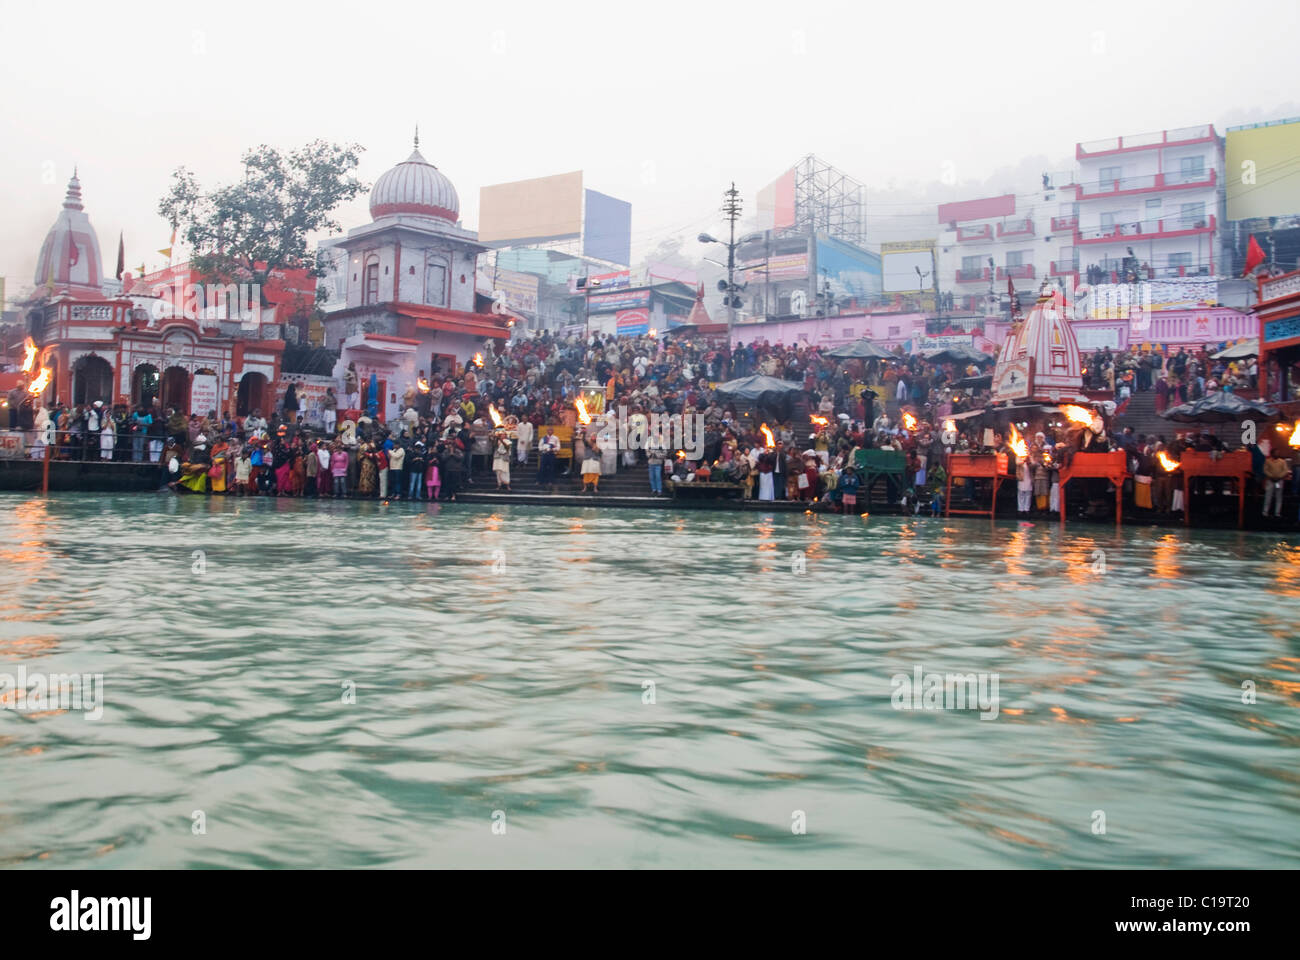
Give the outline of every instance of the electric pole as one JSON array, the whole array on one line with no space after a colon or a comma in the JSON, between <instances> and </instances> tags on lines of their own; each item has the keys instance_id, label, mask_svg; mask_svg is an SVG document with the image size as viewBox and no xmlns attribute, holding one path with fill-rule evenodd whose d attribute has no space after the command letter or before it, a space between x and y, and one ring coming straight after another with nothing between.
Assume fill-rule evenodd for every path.
<instances>
[{"instance_id":1,"label":"electric pole","mask_svg":"<svg viewBox=\"0 0 1300 960\"><path fill-rule=\"evenodd\" d=\"M730 236L729 234L727 269L728 273L727 282L726 304L728 309L727 318L729 345L735 318L736 288L734 283L735 255L736 244L735 237L736 223L741 214L742 202L733 180L730 187L724 194L722 212L729 224Z\"/></svg>"}]
</instances>

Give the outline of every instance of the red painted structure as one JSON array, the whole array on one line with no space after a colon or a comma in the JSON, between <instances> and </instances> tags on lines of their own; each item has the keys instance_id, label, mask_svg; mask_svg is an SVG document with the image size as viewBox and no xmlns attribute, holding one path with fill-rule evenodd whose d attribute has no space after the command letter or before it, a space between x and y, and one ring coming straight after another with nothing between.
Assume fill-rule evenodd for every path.
<instances>
[{"instance_id":1,"label":"red painted structure","mask_svg":"<svg viewBox=\"0 0 1300 960\"><path fill-rule=\"evenodd\" d=\"M946 517L952 514L987 515L995 519L998 492L1002 483L1010 479L1008 454L1003 453L987 454L953 453L947 457L947 479L944 508ZM992 483L992 498L989 510L952 510L951 505L951 494L953 478L976 479L990 479Z\"/></svg>"},{"instance_id":2,"label":"red painted structure","mask_svg":"<svg viewBox=\"0 0 1300 960\"><path fill-rule=\"evenodd\" d=\"M1184 503L1184 523L1190 526L1191 502L1190 480L1195 477L1214 477L1229 478L1236 481L1238 498L1238 528L1242 527L1244 523L1246 481L1251 472L1251 455L1248 451L1240 449L1223 454L1216 458L1207 452L1187 451L1182 454L1180 465L1183 475Z\"/></svg>"},{"instance_id":3,"label":"red painted structure","mask_svg":"<svg viewBox=\"0 0 1300 960\"><path fill-rule=\"evenodd\" d=\"M1257 303L1255 310L1259 323L1259 387L1261 399L1277 402L1287 402L1293 398L1287 394L1290 371L1300 359L1300 269L1274 278L1260 278L1257 282Z\"/></svg>"},{"instance_id":4,"label":"red painted structure","mask_svg":"<svg viewBox=\"0 0 1300 960\"><path fill-rule=\"evenodd\" d=\"M1060 471L1059 482L1059 508L1061 525L1065 524L1066 510L1067 486L1070 480L1077 478L1105 478L1115 486L1116 524L1122 523L1122 497L1123 483L1130 475L1127 468L1127 453L1121 449L1104 453L1076 453Z\"/></svg>"}]
</instances>

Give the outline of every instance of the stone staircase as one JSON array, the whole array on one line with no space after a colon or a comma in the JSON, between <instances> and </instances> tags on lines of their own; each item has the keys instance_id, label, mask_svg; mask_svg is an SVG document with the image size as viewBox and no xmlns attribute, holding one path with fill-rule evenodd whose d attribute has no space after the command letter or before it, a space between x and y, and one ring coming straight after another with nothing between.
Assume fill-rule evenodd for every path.
<instances>
[{"instance_id":1,"label":"stone staircase","mask_svg":"<svg viewBox=\"0 0 1300 960\"><path fill-rule=\"evenodd\" d=\"M553 489L548 490L537 483L538 453L535 447L530 450L525 464L513 461L511 465L511 489L513 493L537 495L550 493L576 495L582 490L578 461L573 462L569 476L563 476L566 461L558 461L558 472ZM621 454L616 474L601 476L599 490L601 497L653 497L650 489L648 469L643 462L634 467L624 467L621 462ZM496 481L488 463L485 468L482 458L477 458L472 484L462 488L465 493L491 493L496 491Z\"/></svg>"}]
</instances>

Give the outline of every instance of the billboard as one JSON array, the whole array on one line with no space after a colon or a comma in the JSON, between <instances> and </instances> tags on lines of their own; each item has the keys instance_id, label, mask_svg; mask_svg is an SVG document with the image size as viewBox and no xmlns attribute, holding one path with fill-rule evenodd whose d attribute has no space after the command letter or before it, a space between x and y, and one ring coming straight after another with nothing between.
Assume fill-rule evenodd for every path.
<instances>
[{"instance_id":1,"label":"billboard","mask_svg":"<svg viewBox=\"0 0 1300 960\"><path fill-rule=\"evenodd\" d=\"M1225 180L1228 220L1236 220L1300 214L1300 117L1287 120L1230 128L1226 131L1226 169Z\"/></svg>"},{"instance_id":2,"label":"billboard","mask_svg":"<svg viewBox=\"0 0 1300 960\"><path fill-rule=\"evenodd\" d=\"M587 299L587 310L592 313L613 311L639 307L649 306L650 290L644 290L596 294L588 294Z\"/></svg>"},{"instance_id":3,"label":"billboard","mask_svg":"<svg viewBox=\"0 0 1300 960\"><path fill-rule=\"evenodd\" d=\"M585 209L583 227L583 254L588 257L623 265L630 265L631 204L587 188L585 192Z\"/></svg>"},{"instance_id":4,"label":"billboard","mask_svg":"<svg viewBox=\"0 0 1300 960\"><path fill-rule=\"evenodd\" d=\"M620 336L630 336L647 334L649 330L649 311L645 309L620 310L615 316L616 334Z\"/></svg>"},{"instance_id":5,"label":"billboard","mask_svg":"<svg viewBox=\"0 0 1300 960\"><path fill-rule=\"evenodd\" d=\"M879 255L823 234L818 234L816 238L816 265L819 276L831 279L833 293L838 297L846 294L860 300L867 300L880 295L882 286L881 259Z\"/></svg>"},{"instance_id":6,"label":"billboard","mask_svg":"<svg viewBox=\"0 0 1300 960\"><path fill-rule=\"evenodd\" d=\"M488 244L514 244L576 238L581 235L583 199L582 171L482 187L480 191L479 240Z\"/></svg>"},{"instance_id":7,"label":"billboard","mask_svg":"<svg viewBox=\"0 0 1300 960\"><path fill-rule=\"evenodd\" d=\"M932 289L935 284L933 243L914 242L909 244L897 243L882 244L881 254L883 293L909 293ZM917 276L918 267L923 276Z\"/></svg>"},{"instance_id":8,"label":"billboard","mask_svg":"<svg viewBox=\"0 0 1300 960\"><path fill-rule=\"evenodd\" d=\"M760 228L770 230L781 230L794 225L796 208L795 169L790 168L773 182L760 190L757 195L757 202Z\"/></svg>"},{"instance_id":9,"label":"billboard","mask_svg":"<svg viewBox=\"0 0 1300 960\"><path fill-rule=\"evenodd\" d=\"M498 268L487 277L496 285L493 294L495 299L495 290L502 291L504 304L511 310L536 313L538 305L539 278L535 275Z\"/></svg>"},{"instance_id":10,"label":"billboard","mask_svg":"<svg viewBox=\"0 0 1300 960\"><path fill-rule=\"evenodd\" d=\"M738 269L747 272L749 280L758 282L800 279L808 277L808 253L790 254L774 255L770 258L744 261L738 265Z\"/></svg>"}]
</instances>

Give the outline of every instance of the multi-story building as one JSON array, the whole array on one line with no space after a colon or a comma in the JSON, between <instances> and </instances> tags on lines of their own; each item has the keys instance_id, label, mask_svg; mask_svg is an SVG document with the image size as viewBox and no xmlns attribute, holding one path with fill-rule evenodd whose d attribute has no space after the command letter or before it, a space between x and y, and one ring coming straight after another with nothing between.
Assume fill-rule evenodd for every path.
<instances>
[{"instance_id":1,"label":"multi-story building","mask_svg":"<svg viewBox=\"0 0 1300 960\"><path fill-rule=\"evenodd\" d=\"M1077 274L1074 250L1074 234L1077 224L1077 210L1071 193L1054 185L1070 178L1060 174L1045 174L1042 185L1024 192L938 205L938 221L941 226L937 254L940 291L950 294L952 311L983 311L1002 302L1009 278L1018 290L1034 292L1045 278L1054 277L1064 286Z\"/></svg>"},{"instance_id":2,"label":"multi-story building","mask_svg":"<svg viewBox=\"0 0 1300 960\"><path fill-rule=\"evenodd\" d=\"M1079 210L1072 243L1082 279L1096 282L1122 282L1136 273L1136 280L1222 274L1229 266L1229 253L1225 237L1224 142L1211 124L1076 144L1078 178L1070 187Z\"/></svg>"}]
</instances>

